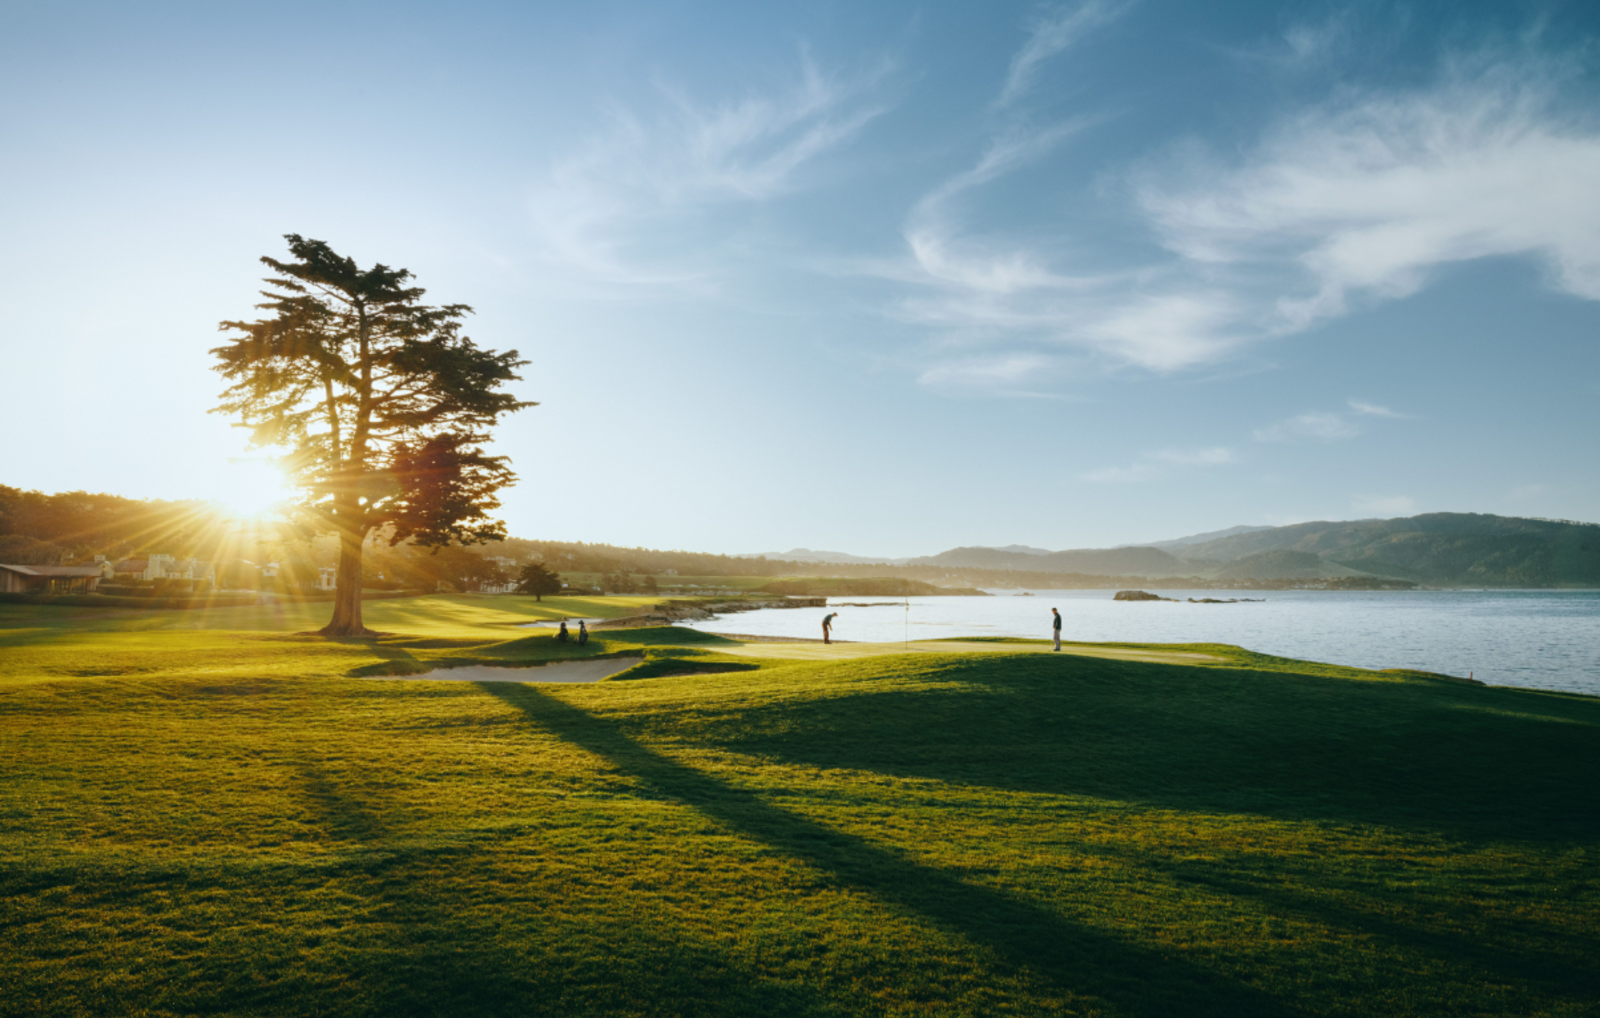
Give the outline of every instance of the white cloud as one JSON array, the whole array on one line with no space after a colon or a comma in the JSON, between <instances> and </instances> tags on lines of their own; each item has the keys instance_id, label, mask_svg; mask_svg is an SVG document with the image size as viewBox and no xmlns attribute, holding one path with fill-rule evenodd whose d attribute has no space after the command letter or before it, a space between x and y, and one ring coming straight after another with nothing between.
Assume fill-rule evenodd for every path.
<instances>
[{"instance_id":1,"label":"white cloud","mask_svg":"<svg viewBox=\"0 0 1600 1018\"><path fill-rule=\"evenodd\" d=\"M1600 300L1600 190L1600 134L1591 120L1558 113L1555 86L1532 67L1451 67L1434 87L1410 92L1366 92L1297 114L1275 128L1241 165L1219 173L1215 166L1196 166L1188 172L1203 181L1187 187L1145 181L1139 201L1170 249L1190 263L1266 267L1295 266L1305 283L1277 296L1275 332L1293 331L1347 311L1351 297L1392 300L1418 291L1441 265L1493 256L1531 256L1547 264L1555 286L1580 297Z\"/></svg>"},{"instance_id":2,"label":"white cloud","mask_svg":"<svg viewBox=\"0 0 1600 1018\"><path fill-rule=\"evenodd\" d=\"M1260 442L1295 442L1309 439L1328 442L1352 438L1362 433L1362 429L1352 417L1375 417L1383 419L1408 420L1409 416L1379 405L1352 398L1346 401L1353 414L1330 412L1310 412L1280 421L1254 431L1253 438Z\"/></svg>"},{"instance_id":3,"label":"white cloud","mask_svg":"<svg viewBox=\"0 0 1600 1018\"><path fill-rule=\"evenodd\" d=\"M680 283L702 276L713 269L684 242L684 221L713 207L765 201L798 187L797 174L803 166L854 136L886 108L871 98L878 76L847 83L824 75L807 59L802 58L799 79L787 92L701 105L678 92L662 88L663 106L652 117L625 110L612 111L609 128L577 152L555 162L533 190L529 204L532 222L549 261L600 281L625 284ZM653 245L666 249L653 255Z\"/></svg>"},{"instance_id":4,"label":"white cloud","mask_svg":"<svg viewBox=\"0 0 1600 1018\"><path fill-rule=\"evenodd\" d=\"M1409 419L1408 415L1400 413L1386 407L1351 398L1347 401L1350 408L1359 415L1372 416L1394 419Z\"/></svg>"},{"instance_id":5,"label":"white cloud","mask_svg":"<svg viewBox=\"0 0 1600 1018\"><path fill-rule=\"evenodd\" d=\"M914 206L904 236L912 264L874 268L876 274L918 286L922 291L899 301L892 312L902 320L1000 344L1021 341L1090 353L1114 364L1131 364L1155 371L1173 371L1215 359L1236 345L1240 310L1232 294L1158 270L1117 273L1059 271L1050 247L1009 236L981 236L966 228L962 210L966 196L1039 159L1097 122L1081 117L1040 129L1017 120L998 130L976 163L935 187ZM1036 67L1124 13L1127 3L1090 2L1061 10L1040 22L1015 58L998 106L1020 100Z\"/></svg>"},{"instance_id":6,"label":"white cloud","mask_svg":"<svg viewBox=\"0 0 1600 1018\"><path fill-rule=\"evenodd\" d=\"M1230 464L1236 461L1236 453L1229 447L1211 447L1190 450L1174 449L1163 450L1154 454L1153 458L1169 464L1181 466L1205 466Z\"/></svg>"},{"instance_id":7,"label":"white cloud","mask_svg":"<svg viewBox=\"0 0 1600 1018\"><path fill-rule=\"evenodd\" d=\"M1010 104L1027 92L1039 65L1066 50L1092 31L1117 19L1130 7L1132 3L1109 0L1086 0L1078 4L1059 8L1035 22L1028 40L1012 59L1007 79L996 104L1001 107Z\"/></svg>"},{"instance_id":8,"label":"white cloud","mask_svg":"<svg viewBox=\"0 0 1600 1018\"><path fill-rule=\"evenodd\" d=\"M1395 516L1401 516L1413 514L1415 510L1415 500L1408 496L1363 496L1355 498L1353 505L1357 512L1385 514Z\"/></svg>"},{"instance_id":9,"label":"white cloud","mask_svg":"<svg viewBox=\"0 0 1600 1018\"><path fill-rule=\"evenodd\" d=\"M1343 40L1348 28L1348 17L1337 16L1317 25L1303 23L1293 26L1283 33L1282 39L1288 53L1294 61L1302 63L1318 59L1332 50Z\"/></svg>"},{"instance_id":10,"label":"white cloud","mask_svg":"<svg viewBox=\"0 0 1600 1018\"><path fill-rule=\"evenodd\" d=\"M1237 461L1235 450L1225 447L1209 447L1190 449L1171 448L1148 454L1140 461L1127 466L1103 468L1080 475L1083 480L1093 483L1109 484L1138 482L1152 479L1160 474L1157 465L1187 468L1226 465Z\"/></svg>"},{"instance_id":11,"label":"white cloud","mask_svg":"<svg viewBox=\"0 0 1600 1018\"><path fill-rule=\"evenodd\" d=\"M1293 442L1308 439L1324 441L1333 441L1350 438L1360 433L1360 429L1343 416L1335 413L1319 413L1314 412L1299 415L1254 431L1252 436L1259 442Z\"/></svg>"},{"instance_id":12,"label":"white cloud","mask_svg":"<svg viewBox=\"0 0 1600 1018\"><path fill-rule=\"evenodd\" d=\"M1055 369L1055 364L1050 358L1029 354L1015 354L999 357L956 358L939 363L924 371L918 379L922 384L945 390L1018 395L1036 395L1040 376L1049 376Z\"/></svg>"},{"instance_id":13,"label":"white cloud","mask_svg":"<svg viewBox=\"0 0 1600 1018\"><path fill-rule=\"evenodd\" d=\"M1130 210L1167 252L1128 269L1083 271L1085 240L1064 229L981 230L975 192L1004 185L1006 176L1046 158L1098 121L1089 117L1031 132L1024 117L1008 116L974 166L947 179L915 205L904 231L909 261L879 274L916 287L892 305L894 316L996 351L1056 349L1107 364L1170 374L1223 360L1253 344L1301 331L1360 307L1413 294L1449 264L1490 257L1533 257L1548 267L1553 286L1580 298L1600 297L1600 121L1564 110L1550 61L1526 57L1447 63L1432 86L1406 90L1342 90L1334 100L1283 117L1234 160L1188 157L1124 174L1135 199ZM1059 11L1041 23L1015 57L998 105L1022 107L1034 70L1122 12L1121 5L1089 4ZM1351 399L1348 414L1309 415L1261 430L1260 441L1348 438L1359 430L1350 418L1404 418L1397 410ZM1297 57L1318 59L1347 42L1348 21L1336 18L1320 26L1291 29L1284 42Z\"/></svg>"}]
</instances>

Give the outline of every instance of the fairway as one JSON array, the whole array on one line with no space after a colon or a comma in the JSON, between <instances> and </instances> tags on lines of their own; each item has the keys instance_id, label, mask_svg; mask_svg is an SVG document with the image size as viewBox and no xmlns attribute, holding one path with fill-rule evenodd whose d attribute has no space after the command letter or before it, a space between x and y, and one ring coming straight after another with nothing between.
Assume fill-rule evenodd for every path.
<instances>
[{"instance_id":1,"label":"fairway","mask_svg":"<svg viewBox=\"0 0 1600 1018\"><path fill-rule=\"evenodd\" d=\"M0 604L0 1012L23 1015L1323 1015L1592 1015L1600 1001L1600 699L1275 659L1228 646L1069 645L1058 655L1043 641L968 640L886 645L747 642L676 628L600 630L584 649L522 624L539 618L630 616L651 599L439 596L367 603L366 620L384 638L333 641L302 635L325 620L327 605L101 613ZM447 667L523 667L572 661L625 669L593 684L379 680Z\"/></svg>"}]
</instances>

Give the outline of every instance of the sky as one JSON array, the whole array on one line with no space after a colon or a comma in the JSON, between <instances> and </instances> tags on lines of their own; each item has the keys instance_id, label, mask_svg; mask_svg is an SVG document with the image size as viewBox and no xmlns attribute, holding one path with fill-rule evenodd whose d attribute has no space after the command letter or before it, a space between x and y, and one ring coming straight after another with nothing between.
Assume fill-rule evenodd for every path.
<instances>
[{"instance_id":1,"label":"sky","mask_svg":"<svg viewBox=\"0 0 1600 1018\"><path fill-rule=\"evenodd\" d=\"M0 5L0 373L5 393L0 482L27 489L228 500L262 483L261 457L214 407L224 383L211 369L220 320L251 317L267 255L286 258L285 233L320 239L361 263L408 267L433 301L472 305L469 336L530 360L513 391L540 404L505 420L495 443L521 477L500 511L513 535L740 554L807 547L895 557L966 545L1108 547L1231 527L1453 511L1600 521L1600 8L1591 2L1283 3L1102 0L1068 3L541 3L85 4Z\"/></svg>"}]
</instances>

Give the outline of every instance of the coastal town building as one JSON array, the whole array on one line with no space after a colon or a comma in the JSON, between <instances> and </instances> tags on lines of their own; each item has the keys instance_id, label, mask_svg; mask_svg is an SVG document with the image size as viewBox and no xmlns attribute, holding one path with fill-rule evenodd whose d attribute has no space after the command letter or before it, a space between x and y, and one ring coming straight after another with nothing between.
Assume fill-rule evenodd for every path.
<instances>
[{"instance_id":1,"label":"coastal town building","mask_svg":"<svg viewBox=\"0 0 1600 1018\"><path fill-rule=\"evenodd\" d=\"M151 581L165 579L214 581L214 570L210 562L194 559L181 559L165 554L152 554L142 558L127 558L117 561L111 568L114 577L130 580ZM103 565L106 561L104 556L95 556L96 565Z\"/></svg>"},{"instance_id":2,"label":"coastal town building","mask_svg":"<svg viewBox=\"0 0 1600 1018\"><path fill-rule=\"evenodd\" d=\"M56 566L0 564L0 592L33 593L87 593L95 591L102 577L102 569L98 566Z\"/></svg>"}]
</instances>

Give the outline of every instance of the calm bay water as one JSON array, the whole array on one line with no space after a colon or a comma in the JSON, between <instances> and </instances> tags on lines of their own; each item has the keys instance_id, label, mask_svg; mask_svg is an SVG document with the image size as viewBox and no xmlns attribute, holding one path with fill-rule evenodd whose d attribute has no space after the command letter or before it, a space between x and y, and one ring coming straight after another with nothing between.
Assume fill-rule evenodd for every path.
<instances>
[{"instance_id":1,"label":"calm bay water","mask_svg":"<svg viewBox=\"0 0 1600 1018\"><path fill-rule=\"evenodd\" d=\"M693 624L697 629L755 635L818 637L822 615L836 610L834 636L845 641L880 642L983 636L1048 637L1052 605L1063 612L1065 639L1096 642L1229 643L1267 654L1368 668L1413 668L1475 678L1488 683L1600 695L1600 591L1426 591L1392 592L1151 590L1171 598L1232 597L1265 599L1259 603L1209 604L1112 601L1113 590L1040 591L1028 598L1006 590L989 597L914 597L891 606L847 607L840 602L881 602L882 598L835 598L828 609L764 609Z\"/></svg>"}]
</instances>

